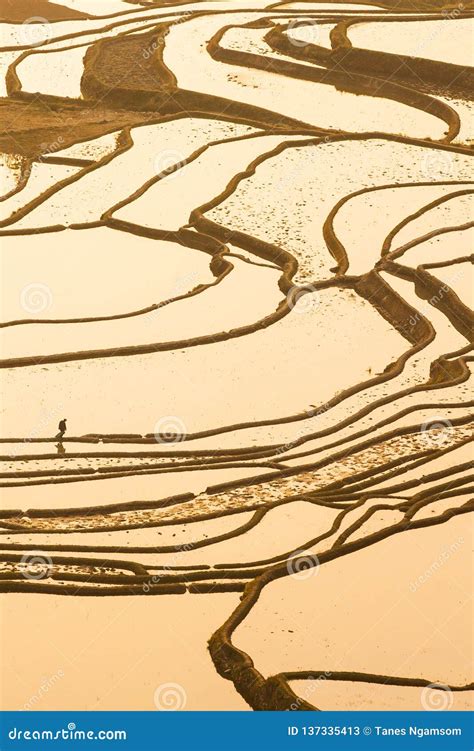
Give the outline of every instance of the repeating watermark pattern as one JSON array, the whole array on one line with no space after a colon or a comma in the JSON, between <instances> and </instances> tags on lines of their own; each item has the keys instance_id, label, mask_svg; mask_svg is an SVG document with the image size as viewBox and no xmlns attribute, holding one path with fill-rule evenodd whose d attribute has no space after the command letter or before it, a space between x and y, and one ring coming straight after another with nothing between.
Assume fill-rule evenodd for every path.
<instances>
[{"instance_id":1,"label":"repeating watermark pattern","mask_svg":"<svg viewBox=\"0 0 474 751\"><path fill-rule=\"evenodd\" d=\"M195 270L186 274L177 277L172 291L172 298L182 295L186 293L191 289L191 285L195 284L199 277L198 273Z\"/></svg>"},{"instance_id":2,"label":"repeating watermark pattern","mask_svg":"<svg viewBox=\"0 0 474 751\"><path fill-rule=\"evenodd\" d=\"M164 416L155 424L154 433L155 439L157 443L164 443L171 444L181 442L185 440L187 433L185 424L178 416Z\"/></svg>"},{"instance_id":3,"label":"repeating watermark pattern","mask_svg":"<svg viewBox=\"0 0 474 751\"><path fill-rule=\"evenodd\" d=\"M166 175L168 180L175 179L181 174L181 170L185 165L185 156L179 151L175 149L165 149L156 155L154 159L154 170L157 175Z\"/></svg>"},{"instance_id":4,"label":"repeating watermark pattern","mask_svg":"<svg viewBox=\"0 0 474 751\"><path fill-rule=\"evenodd\" d=\"M52 410L45 410L41 413L40 418L28 435L23 440L24 443L29 443L35 440L38 436L42 435L45 429L53 422L57 420L59 415L62 415L64 411L62 402L60 403Z\"/></svg>"},{"instance_id":5,"label":"repeating watermark pattern","mask_svg":"<svg viewBox=\"0 0 474 751\"><path fill-rule=\"evenodd\" d=\"M147 61L154 56L154 53L160 48L164 47L164 37L157 37L146 47L142 51L142 56L145 61Z\"/></svg>"},{"instance_id":6,"label":"repeating watermark pattern","mask_svg":"<svg viewBox=\"0 0 474 751\"><path fill-rule=\"evenodd\" d=\"M37 157L36 161L41 162L49 155L58 151L64 148L65 139L61 136L58 136L57 140L50 142L44 142L40 144L40 148L41 154Z\"/></svg>"},{"instance_id":7,"label":"repeating watermark pattern","mask_svg":"<svg viewBox=\"0 0 474 751\"><path fill-rule=\"evenodd\" d=\"M422 173L427 180L446 178L455 179L457 172L457 166L455 161L450 153L437 149L429 151L424 158L422 168Z\"/></svg>"},{"instance_id":8,"label":"repeating watermark pattern","mask_svg":"<svg viewBox=\"0 0 474 751\"><path fill-rule=\"evenodd\" d=\"M162 309L174 301L175 299L187 294L196 284L199 277L198 273L194 271L177 277L170 295L171 296L164 300L157 304L155 308L146 319L148 326L154 325L156 321L156 317Z\"/></svg>"},{"instance_id":9,"label":"repeating watermark pattern","mask_svg":"<svg viewBox=\"0 0 474 751\"><path fill-rule=\"evenodd\" d=\"M157 687L154 694L154 702L157 709L161 711L179 711L185 708L187 701L187 695L185 689L179 683L164 683Z\"/></svg>"},{"instance_id":10,"label":"repeating watermark pattern","mask_svg":"<svg viewBox=\"0 0 474 751\"><path fill-rule=\"evenodd\" d=\"M459 3L456 8L448 9L443 9L441 12L442 16L447 20L452 20L458 18L465 9L464 3Z\"/></svg>"},{"instance_id":11,"label":"repeating watermark pattern","mask_svg":"<svg viewBox=\"0 0 474 751\"><path fill-rule=\"evenodd\" d=\"M179 554L185 552L189 552L195 549L193 543L186 543L178 547L172 559L170 564L164 565L160 571L149 578L142 586L143 592L148 595L152 590L153 586L162 583L162 579L170 573L173 572L173 565L179 564Z\"/></svg>"},{"instance_id":12,"label":"repeating watermark pattern","mask_svg":"<svg viewBox=\"0 0 474 751\"><path fill-rule=\"evenodd\" d=\"M20 297L20 305L26 313L37 315L43 313L50 308L53 302L53 297L51 289L44 283L35 282L27 285L21 290Z\"/></svg>"},{"instance_id":13,"label":"repeating watermark pattern","mask_svg":"<svg viewBox=\"0 0 474 751\"><path fill-rule=\"evenodd\" d=\"M317 691L318 687L331 677L332 673L329 671L324 671L324 672L315 676L308 676L302 695L297 697L296 701L291 704L289 708L290 711L295 711L299 710L301 706L311 699L312 695ZM309 703L314 703L314 701Z\"/></svg>"},{"instance_id":14,"label":"repeating watermark pattern","mask_svg":"<svg viewBox=\"0 0 474 751\"><path fill-rule=\"evenodd\" d=\"M295 579L302 581L306 580L318 574L320 565L319 559L317 555L305 550L298 550L287 563L287 570L289 575Z\"/></svg>"},{"instance_id":15,"label":"repeating watermark pattern","mask_svg":"<svg viewBox=\"0 0 474 751\"><path fill-rule=\"evenodd\" d=\"M441 284L436 293L424 302L417 303L419 309L415 314L410 316L406 321L397 326L401 333L405 334L409 332L422 320L422 316L429 318L432 311L432 307L438 307L445 297L447 293L451 290L451 285L455 285L465 274L461 267L457 272L449 276L448 282Z\"/></svg>"},{"instance_id":16,"label":"repeating watermark pattern","mask_svg":"<svg viewBox=\"0 0 474 751\"><path fill-rule=\"evenodd\" d=\"M310 285L303 286L294 286L287 292L287 300L289 307L297 313L302 314L316 310L318 308L320 301L320 297L318 292L314 286Z\"/></svg>"},{"instance_id":17,"label":"repeating watermark pattern","mask_svg":"<svg viewBox=\"0 0 474 751\"><path fill-rule=\"evenodd\" d=\"M443 684L433 683L422 689L421 696L421 704L424 710L429 711L447 711L452 707L454 699L453 697L453 693L449 686Z\"/></svg>"},{"instance_id":18,"label":"repeating watermark pattern","mask_svg":"<svg viewBox=\"0 0 474 751\"><path fill-rule=\"evenodd\" d=\"M28 435L23 438L23 443L30 443L35 441L35 439L44 434L51 424L57 421L58 417L64 413L63 406L61 402L52 410L43 410L38 421ZM17 451L11 451L8 458L14 459L18 457L19 455Z\"/></svg>"},{"instance_id":19,"label":"repeating watermark pattern","mask_svg":"<svg viewBox=\"0 0 474 751\"><path fill-rule=\"evenodd\" d=\"M422 38L418 43L416 49L416 57L423 57L423 51L427 46L431 45L435 39L443 33L444 29L444 25L438 22L428 25L431 30L426 30ZM442 20L456 20L462 13L465 9L464 3L460 3L454 8L446 9L446 8L441 11ZM425 56L429 57L429 53Z\"/></svg>"},{"instance_id":20,"label":"repeating watermark pattern","mask_svg":"<svg viewBox=\"0 0 474 751\"><path fill-rule=\"evenodd\" d=\"M308 437L314 432L315 428L314 423L311 423L299 429L292 440L281 446L274 452L279 455L283 454L300 444L301 439ZM305 411L308 418L318 417L325 414L330 409L330 405L325 404L318 408L312 406Z\"/></svg>"},{"instance_id":21,"label":"repeating watermark pattern","mask_svg":"<svg viewBox=\"0 0 474 751\"><path fill-rule=\"evenodd\" d=\"M65 674L63 670L59 669L56 673L48 677L43 678L38 689L22 707L26 711L36 710L38 704L57 684L63 678Z\"/></svg>"},{"instance_id":22,"label":"repeating watermark pattern","mask_svg":"<svg viewBox=\"0 0 474 751\"><path fill-rule=\"evenodd\" d=\"M294 19L288 24L287 31L288 38L291 44L296 47L305 47L311 44L317 44L320 38L320 27L316 20L312 19Z\"/></svg>"},{"instance_id":23,"label":"repeating watermark pattern","mask_svg":"<svg viewBox=\"0 0 474 751\"><path fill-rule=\"evenodd\" d=\"M429 447L440 448L448 443L452 434L452 423L446 418L436 416L421 425L420 432L424 441Z\"/></svg>"},{"instance_id":24,"label":"repeating watermark pattern","mask_svg":"<svg viewBox=\"0 0 474 751\"><path fill-rule=\"evenodd\" d=\"M32 16L25 20L22 24L20 33L20 37L22 44L32 47L40 46L53 37L52 25L46 18L38 16Z\"/></svg>"},{"instance_id":25,"label":"repeating watermark pattern","mask_svg":"<svg viewBox=\"0 0 474 751\"><path fill-rule=\"evenodd\" d=\"M150 44L145 47L142 51L142 57L146 62L153 57L155 52L161 48L165 49L166 43L165 36L163 35L153 39ZM178 17L174 19L173 24L174 28L184 23L194 15L194 11L186 11Z\"/></svg>"},{"instance_id":26,"label":"repeating watermark pattern","mask_svg":"<svg viewBox=\"0 0 474 751\"><path fill-rule=\"evenodd\" d=\"M416 592L422 586L430 580L444 565L451 557L454 553L458 552L464 543L464 538L460 537L447 548L443 549L437 559L421 574L413 581L410 583L409 587L412 592Z\"/></svg>"},{"instance_id":27,"label":"repeating watermark pattern","mask_svg":"<svg viewBox=\"0 0 474 751\"><path fill-rule=\"evenodd\" d=\"M39 550L35 551L32 551L22 557L20 562L22 569L22 576L28 580L37 581L49 578L53 569L53 561L44 551Z\"/></svg>"}]
</instances>

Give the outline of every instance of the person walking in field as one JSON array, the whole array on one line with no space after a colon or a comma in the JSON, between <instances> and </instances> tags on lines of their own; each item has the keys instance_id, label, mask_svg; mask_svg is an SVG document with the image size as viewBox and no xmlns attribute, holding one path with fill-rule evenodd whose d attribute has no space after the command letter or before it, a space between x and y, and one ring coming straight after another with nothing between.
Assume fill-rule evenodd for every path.
<instances>
[{"instance_id":1,"label":"person walking in field","mask_svg":"<svg viewBox=\"0 0 474 751\"><path fill-rule=\"evenodd\" d=\"M56 439L58 439L61 441L66 431L66 417L59 422L58 428L60 430L56 436Z\"/></svg>"}]
</instances>

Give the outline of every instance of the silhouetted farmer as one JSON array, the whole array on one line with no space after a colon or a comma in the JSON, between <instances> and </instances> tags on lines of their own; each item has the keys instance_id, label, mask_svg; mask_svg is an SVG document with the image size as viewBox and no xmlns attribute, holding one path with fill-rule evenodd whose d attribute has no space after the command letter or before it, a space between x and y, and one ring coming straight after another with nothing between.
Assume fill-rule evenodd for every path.
<instances>
[{"instance_id":1,"label":"silhouetted farmer","mask_svg":"<svg viewBox=\"0 0 474 751\"><path fill-rule=\"evenodd\" d=\"M61 441L66 431L66 419L64 419L60 421L58 426L59 432L56 436L56 439L58 439Z\"/></svg>"}]
</instances>

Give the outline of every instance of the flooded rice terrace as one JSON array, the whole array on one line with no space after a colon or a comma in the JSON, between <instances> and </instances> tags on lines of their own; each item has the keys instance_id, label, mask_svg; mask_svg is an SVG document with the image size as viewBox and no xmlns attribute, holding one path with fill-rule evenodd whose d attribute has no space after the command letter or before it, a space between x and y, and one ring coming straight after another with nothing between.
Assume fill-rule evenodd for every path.
<instances>
[{"instance_id":1,"label":"flooded rice terrace","mask_svg":"<svg viewBox=\"0 0 474 751\"><path fill-rule=\"evenodd\" d=\"M134 0L0 0L1 38L0 222L2 279L1 364L2 368L0 558L3 709L228 709L466 709L472 704L470 616L473 466L471 427L473 182L471 164L473 129L472 13L468 4L385 0L366 3L248 0L149 2Z\"/></svg>"}]
</instances>

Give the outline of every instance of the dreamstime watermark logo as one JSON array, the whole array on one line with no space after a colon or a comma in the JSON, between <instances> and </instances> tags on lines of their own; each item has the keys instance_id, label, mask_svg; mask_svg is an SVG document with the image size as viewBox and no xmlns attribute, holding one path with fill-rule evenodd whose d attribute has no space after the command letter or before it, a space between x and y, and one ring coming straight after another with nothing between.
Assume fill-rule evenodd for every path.
<instances>
[{"instance_id":1,"label":"dreamstime watermark logo","mask_svg":"<svg viewBox=\"0 0 474 751\"><path fill-rule=\"evenodd\" d=\"M443 684L433 683L422 689L421 696L421 704L424 710L429 711L445 711L451 708L454 700L452 691L449 686Z\"/></svg>"},{"instance_id":2,"label":"dreamstime watermark logo","mask_svg":"<svg viewBox=\"0 0 474 751\"><path fill-rule=\"evenodd\" d=\"M191 286L195 284L199 278L197 271L192 271L176 278L175 283L172 290L172 297L180 296L188 292L191 288Z\"/></svg>"},{"instance_id":3,"label":"dreamstime watermark logo","mask_svg":"<svg viewBox=\"0 0 474 751\"><path fill-rule=\"evenodd\" d=\"M443 9L440 14L447 20L452 20L458 18L462 13L465 9L464 3L459 3L456 8L448 9Z\"/></svg>"},{"instance_id":4,"label":"dreamstime watermark logo","mask_svg":"<svg viewBox=\"0 0 474 751\"><path fill-rule=\"evenodd\" d=\"M154 702L157 709L161 711L177 711L182 710L185 708L187 701L187 695L185 689L180 684L174 683L164 683L157 687L154 693Z\"/></svg>"},{"instance_id":5,"label":"dreamstime watermark logo","mask_svg":"<svg viewBox=\"0 0 474 751\"><path fill-rule=\"evenodd\" d=\"M444 565L451 557L455 553L459 551L464 543L464 538L460 537L448 547L443 549L435 561L421 574L413 581L409 585L411 592L415 592L432 578Z\"/></svg>"},{"instance_id":6,"label":"dreamstime watermark logo","mask_svg":"<svg viewBox=\"0 0 474 751\"><path fill-rule=\"evenodd\" d=\"M145 61L148 61L154 54L160 48L164 47L165 42L163 37L157 37L145 48L142 51L142 56Z\"/></svg>"},{"instance_id":7,"label":"dreamstime watermark logo","mask_svg":"<svg viewBox=\"0 0 474 751\"><path fill-rule=\"evenodd\" d=\"M20 297L20 306L28 313L37 315L43 313L51 307L53 300L52 290L45 284L35 282L27 285L21 290Z\"/></svg>"},{"instance_id":8,"label":"dreamstime watermark logo","mask_svg":"<svg viewBox=\"0 0 474 751\"><path fill-rule=\"evenodd\" d=\"M452 427L452 423L447 419L437 416L425 422L421 425L420 432L425 443L429 446L435 448L440 448L449 442L451 435Z\"/></svg>"},{"instance_id":9,"label":"dreamstime watermark logo","mask_svg":"<svg viewBox=\"0 0 474 751\"><path fill-rule=\"evenodd\" d=\"M164 33L154 37L150 43L142 49L142 58L146 61L153 57L157 50L164 49L166 45L165 37ZM194 11L186 11L173 21L173 27L175 28L189 19L187 18L192 18Z\"/></svg>"},{"instance_id":10,"label":"dreamstime watermark logo","mask_svg":"<svg viewBox=\"0 0 474 751\"><path fill-rule=\"evenodd\" d=\"M432 307L439 308L451 289L450 285L455 285L463 277L465 273L461 267L457 272L450 275L446 283L444 283L438 288L437 293L433 295L425 302L420 301L419 310L406 321L398 325L398 329L404 334L412 332L413 330L422 319L422 316L429 318L432 311Z\"/></svg>"},{"instance_id":11,"label":"dreamstime watermark logo","mask_svg":"<svg viewBox=\"0 0 474 751\"><path fill-rule=\"evenodd\" d=\"M38 689L23 706L24 711L29 711L36 709L36 705L42 700L45 695L49 693L64 676L65 674L63 670L59 669L56 673L48 677L43 678Z\"/></svg>"},{"instance_id":12,"label":"dreamstime watermark logo","mask_svg":"<svg viewBox=\"0 0 474 751\"><path fill-rule=\"evenodd\" d=\"M430 180L439 178L441 177L454 179L457 173L456 164L451 153L446 152L439 149L435 149L426 154L423 161L422 172L425 178Z\"/></svg>"},{"instance_id":13,"label":"dreamstime watermark logo","mask_svg":"<svg viewBox=\"0 0 474 751\"><path fill-rule=\"evenodd\" d=\"M423 35L423 38L418 43L416 47L416 56L419 57L425 56L422 53L425 48L433 44L434 40L445 31L444 25L438 22L435 24L428 24L429 27ZM444 9L440 12L444 20L454 20L460 17L465 9L464 3L460 3L454 8ZM429 53L425 55L429 58Z\"/></svg>"},{"instance_id":14,"label":"dreamstime watermark logo","mask_svg":"<svg viewBox=\"0 0 474 751\"><path fill-rule=\"evenodd\" d=\"M20 562L22 576L26 579L32 581L39 581L46 578L49 578L53 569L53 560L43 551L39 550L37 551L33 551L23 556Z\"/></svg>"},{"instance_id":15,"label":"dreamstime watermark logo","mask_svg":"<svg viewBox=\"0 0 474 751\"><path fill-rule=\"evenodd\" d=\"M287 35L291 44L296 47L305 47L310 44L317 44L320 37L320 27L316 20L312 19L295 19L288 24L287 29Z\"/></svg>"},{"instance_id":16,"label":"dreamstime watermark logo","mask_svg":"<svg viewBox=\"0 0 474 751\"><path fill-rule=\"evenodd\" d=\"M41 413L40 418L28 436L23 439L24 443L29 443L34 441L34 439L43 434L43 432L58 416L64 412L62 401L52 410L45 410Z\"/></svg>"},{"instance_id":17,"label":"dreamstime watermark logo","mask_svg":"<svg viewBox=\"0 0 474 751\"><path fill-rule=\"evenodd\" d=\"M309 423L297 431L294 437L289 441L278 448L275 453L280 455L297 446L301 443L314 432L314 423ZM318 408L312 406L305 411L308 418L318 417L325 414L330 408L331 404L324 404Z\"/></svg>"},{"instance_id":18,"label":"dreamstime watermark logo","mask_svg":"<svg viewBox=\"0 0 474 751\"><path fill-rule=\"evenodd\" d=\"M164 416L155 424L154 431L155 439L157 443L178 443L185 440L187 433L185 424L178 416Z\"/></svg>"},{"instance_id":19,"label":"dreamstime watermark logo","mask_svg":"<svg viewBox=\"0 0 474 751\"><path fill-rule=\"evenodd\" d=\"M304 286L295 286L291 287L287 294L287 300L289 308L299 314L302 314L314 311L318 308L320 301L320 297L318 292L314 286L310 285L306 285Z\"/></svg>"},{"instance_id":20,"label":"dreamstime watermark logo","mask_svg":"<svg viewBox=\"0 0 474 751\"><path fill-rule=\"evenodd\" d=\"M88 740L127 741L127 732L124 730L79 730L74 722L69 722L66 728L54 729L27 729L14 727L8 731L8 738L13 741L54 741L59 740L84 741Z\"/></svg>"},{"instance_id":21,"label":"dreamstime watermark logo","mask_svg":"<svg viewBox=\"0 0 474 751\"><path fill-rule=\"evenodd\" d=\"M181 168L185 166L185 157L180 151L173 149L165 149L155 156L154 161L154 170L157 175L166 175L168 179L174 179L181 174Z\"/></svg>"},{"instance_id":22,"label":"dreamstime watermark logo","mask_svg":"<svg viewBox=\"0 0 474 751\"><path fill-rule=\"evenodd\" d=\"M292 703L289 708L290 711L298 711L302 705L306 703L321 685L324 685L324 682L331 678L332 674L329 670L324 672L315 676L309 676L306 680L305 689L302 696L298 696L295 702Z\"/></svg>"},{"instance_id":23,"label":"dreamstime watermark logo","mask_svg":"<svg viewBox=\"0 0 474 751\"><path fill-rule=\"evenodd\" d=\"M32 16L25 20L22 24L20 32L20 37L22 44L32 47L40 46L50 39L51 39L53 34L52 29L52 25L46 18L38 16Z\"/></svg>"},{"instance_id":24,"label":"dreamstime watermark logo","mask_svg":"<svg viewBox=\"0 0 474 751\"><path fill-rule=\"evenodd\" d=\"M27 436L23 438L23 443L32 443L40 436L44 435L44 433L50 426L53 421L57 420L58 416L64 412L62 403L60 403L52 410L43 410L40 414L39 420L37 422L34 427ZM10 459L15 459L20 456L17 452L13 451L9 456Z\"/></svg>"},{"instance_id":25,"label":"dreamstime watermark logo","mask_svg":"<svg viewBox=\"0 0 474 751\"><path fill-rule=\"evenodd\" d=\"M51 142L42 142L40 145L40 155L36 159L36 161L41 162L49 155L56 152L64 147L64 139L61 135L56 140Z\"/></svg>"},{"instance_id":26,"label":"dreamstime watermark logo","mask_svg":"<svg viewBox=\"0 0 474 751\"><path fill-rule=\"evenodd\" d=\"M157 316L163 308L167 306L178 298L190 292L192 287L199 278L197 272L191 272L184 275L177 277L169 298L166 299L157 304L155 308L146 319L148 326L155 325Z\"/></svg>"},{"instance_id":27,"label":"dreamstime watermark logo","mask_svg":"<svg viewBox=\"0 0 474 751\"><path fill-rule=\"evenodd\" d=\"M169 564L163 566L161 570L157 573L148 578L148 580L143 583L142 588L144 594L149 594L155 586L163 583L163 578L174 573L173 565L179 565L179 554L192 551L195 548L193 543L185 543L185 544L178 546Z\"/></svg>"},{"instance_id":28,"label":"dreamstime watermark logo","mask_svg":"<svg viewBox=\"0 0 474 751\"><path fill-rule=\"evenodd\" d=\"M287 570L289 575L295 579L302 581L317 575L319 572L320 563L317 555L310 552L311 551L300 550L295 553L292 558L287 561Z\"/></svg>"}]
</instances>

